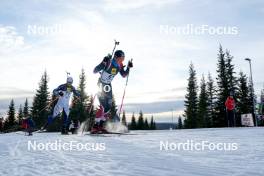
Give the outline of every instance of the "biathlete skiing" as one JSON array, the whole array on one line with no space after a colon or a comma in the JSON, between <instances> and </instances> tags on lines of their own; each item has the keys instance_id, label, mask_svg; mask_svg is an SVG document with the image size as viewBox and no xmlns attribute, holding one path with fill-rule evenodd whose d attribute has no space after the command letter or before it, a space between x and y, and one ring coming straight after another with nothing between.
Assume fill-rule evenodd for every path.
<instances>
[{"instance_id":1,"label":"biathlete skiing","mask_svg":"<svg viewBox=\"0 0 264 176\"><path fill-rule=\"evenodd\" d=\"M78 97L80 97L80 94L72 84L73 84L73 78L71 77L67 77L67 79L66 83L59 86L55 89L53 90L53 94L56 96L58 100L53 110L52 116L51 114L50 116L49 114L47 123L42 127L42 131L46 129L48 125L50 125L56 117L58 117L63 111L63 124L61 130L61 134L68 134L68 130L70 123L69 117L70 109L69 111L70 105L70 99L72 95L73 94Z\"/></svg>"},{"instance_id":2,"label":"biathlete skiing","mask_svg":"<svg viewBox=\"0 0 264 176\"><path fill-rule=\"evenodd\" d=\"M114 56L109 55L104 57L100 64L95 67L93 72L96 74L96 73L100 73L100 76L98 81L99 91L97 95L99 102L101 106L98 110L101 113L96 113L99 114L109 114L109 112L112 106L113 98L112 87L111 83L116 75L117 75L119 72L121 76L125 78L129 75L130 70L133 66L132 60L128 61L128 62L127 66L124 66L123 63L125 59L125 54L122 50L118 50L114 52ZM107 131L103 128L101 127L105 125L106 124L101 124L105 122L106 121L104 119L101 123L100 121L98 126L98 122L93 126L91 130L91 133L103 133ZM115 114L112 118L113 121L120 121L120 119L116 113ZM105 112L101 112L102 110Z\"/></svg>"}]
</instances>

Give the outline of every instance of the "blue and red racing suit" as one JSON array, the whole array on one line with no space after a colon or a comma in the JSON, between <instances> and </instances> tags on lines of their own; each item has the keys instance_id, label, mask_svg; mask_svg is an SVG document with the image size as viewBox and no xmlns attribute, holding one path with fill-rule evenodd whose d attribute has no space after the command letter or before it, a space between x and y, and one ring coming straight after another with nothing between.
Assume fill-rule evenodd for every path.
<instances>
[{"instance_id":1,"label":"blue and red racing suit","mask_svg":"<svg viewBox=\"0 0 264 176\"><path fill-rule=\"evenodd\" d=\"M104 112L108 112L111 108L113 100L112 90L112 86L111 83L115 76L119 73L120 73L122 77L126 77L129 73L129 67L125 68L127 69L125 71L124 68L123 64L121 64L119 65L115 59L113 59L108 62L108 63L103 61L98 65L94 68L94 73L96 73L100 72L102 74L101 75L98 81L98 85L100 90L97 95L100 103L104 108Z\"/></svg>"}]
</instances>

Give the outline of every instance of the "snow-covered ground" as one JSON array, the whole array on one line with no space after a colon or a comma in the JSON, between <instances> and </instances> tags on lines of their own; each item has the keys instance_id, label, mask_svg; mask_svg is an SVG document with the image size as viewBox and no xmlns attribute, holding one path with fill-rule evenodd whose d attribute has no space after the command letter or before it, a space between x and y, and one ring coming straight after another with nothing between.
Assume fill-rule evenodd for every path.
<instances>
[{"instance_id":1,"label":"snow-covered ground","mask_svg":"<svg viewBox=\"0 0 264 176\"><path fill-rule=\"evenodd\" d=\"M105 176L112 175L127 175L131 176L144 175L156 176L197 175L205 176L224 175L233 175L237 176L242 175L249 176L254 175L264 176L264 128L236 128L230 129L224 128L222 129L205 129L185 130L163 131L134 131L137 135L125 135L121 136L115 135L108 135L104 137L87 135L83 136L71 135L67 136L63 136L57 133L38 133L33 136L23 136L22 132L20 133L0 134L0 175L25 176L63 175L68 176L91 175ZM216 144L219 143L237 143L237 150L230 151L210 151L209 149L202 151L195 150L191 151L181 150L175 150L175 144L182 142L186 144L187 140L197 143L204 141ZM32 145L34 142L40 146L40 143L46 144L50 142L54 144L56 141L61 144L67 144L71 142L83 144L89 144L88 149L95 149L93 150L83 150L79 151L75 150L53 150L49 148L43 151L41 147L36 151L28 148L30 140ZM161 145L167 142L171 145L170 150L160 150ZM99 144L98 148L90 146Z\"/></svg>"}]
</instances>

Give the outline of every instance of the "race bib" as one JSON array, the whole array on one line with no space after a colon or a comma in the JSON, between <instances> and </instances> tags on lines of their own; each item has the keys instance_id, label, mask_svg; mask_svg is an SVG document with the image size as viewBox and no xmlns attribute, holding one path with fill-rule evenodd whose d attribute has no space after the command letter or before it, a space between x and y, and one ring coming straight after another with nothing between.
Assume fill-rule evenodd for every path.
<instances>
[{"instance_id":1,"label":"race bib","mask_svg":"<svg viewBox=\"0 0 264 176\"><path fill-rule=\"evenodd\" d=\"M111 74L105 71L101 74L101 80L103 83L110 84L112 81L115 75ZM113 69L112 68L111 72L112 74Z\"/></svg>"}]
</instances>

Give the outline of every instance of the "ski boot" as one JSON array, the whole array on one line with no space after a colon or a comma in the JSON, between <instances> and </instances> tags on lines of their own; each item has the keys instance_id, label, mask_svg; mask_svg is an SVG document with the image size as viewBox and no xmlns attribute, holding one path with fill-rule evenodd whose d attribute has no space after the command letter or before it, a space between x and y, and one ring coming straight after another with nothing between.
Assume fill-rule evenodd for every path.
<instances>
[{"instance_id":1,"label":"ski boot","mask_svg":"<svg viewBox=\"0 0 264 176\"><path fill-rule=\"evenodd\" d=\"M28 131L28 136L32 136L33 135L33 131L31 127Z\"/></svg>"},{"instance_id":2,"label":"ski boot","mask_svg":"<svg viewBox=\"0 0 264 176\"><path fill-rule=\"evenodd\" d=\"M98 124L94 124L92 128L91 129L90 133L93 134L98 134L99 132L99 128Z\"/></svg>"},{"instance_id":3,"label":"ski boot","mask_svg":"<svg viewBox=\"0 0 264 176\"><path fill-rule=\"evenodd\" d=\"M104 134L108 133L106 129L105 128L98 125L94 125L91 130L90 133L93 134Z\"/></svg>"},{"instance_id":4,"label":"ski boot","mask_svg":"<svg viewBox=\"0 0 264 176\"><path fill-rule=\"evenodd\" d=\"M90 132L90 134L97 134L98 133L98 129L93 127Z\"/></svg>"},{"instance_id":5,"label":"ski boot","mask_svg":"<svg viewBox=\"0 0 264 176\"><path fill-rule=\"evenodd\" d=\"M107 134L109 132L103 127L99 127L99 130L101 134Z\"/></svg>"},{"instance_id":6,"label":"ski boot","mask_svg":"<svg viewBox=\"0 0 264 176\"><path fill-rule=\"evenodd\" d=\"M66 127L62 127L61 134L64 135L68 135L68 129Z\"/></svg>"}]
</instances>

